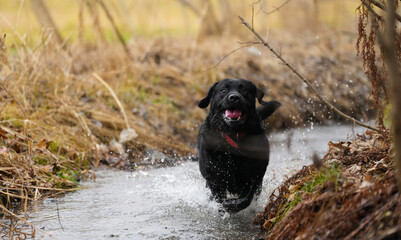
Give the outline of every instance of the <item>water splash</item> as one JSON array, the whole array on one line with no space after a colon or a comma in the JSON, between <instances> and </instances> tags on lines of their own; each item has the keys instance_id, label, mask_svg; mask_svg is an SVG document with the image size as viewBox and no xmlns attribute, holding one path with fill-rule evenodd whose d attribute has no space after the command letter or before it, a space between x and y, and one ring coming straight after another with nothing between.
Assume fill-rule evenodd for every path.
<instances>
[{"instance_id":1,"label":"water splash","mask_svg":"<svg viewBox=\"0 0 401 240\"><path fill-rule=\"evenodd\" d=\"M298 129L269 135L271 146L270 163L265 175L262 192L259 198L246 209L236 214L221 213L219 204L210 200L210 193L199 171L197 163L189 161L175 167L154 169L147 171L126 172L122 171L107 170L97 171L97 182L87 182L83 184L89 188L65 196L56 200L48 199L31 211L29 221L53 236L38 236L47 239L107 239L113 236L122 239L238 239L247 238L252 239L259 231L259 227L250 225L257 212L262 211L267 202L270 195L279 185L303 166L311 163L311 156L315 152L321 157L327 149L327 142L343 139L352 132L350 126L335 126L329 127L311 126L310 128ZM58 215L64 228L64 232L60 227ZM353 131L361 132L359 128Z\"/></svg>"}]
</instances>

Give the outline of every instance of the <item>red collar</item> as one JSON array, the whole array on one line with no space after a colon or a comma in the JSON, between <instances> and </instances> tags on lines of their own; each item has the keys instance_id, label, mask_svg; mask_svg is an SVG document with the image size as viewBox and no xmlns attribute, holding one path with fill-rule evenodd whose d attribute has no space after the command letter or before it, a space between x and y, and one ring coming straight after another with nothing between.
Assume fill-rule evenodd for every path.
<instances>
[{"instance_id":1,"label":"red collar","mask_svg":"<svg viewBox=\"0 0 401 240\"><path fill-rule=\"evenodd\" d=\"M235 148L239 148L238 143L237 143L239 139L243 137L245 134L244 132L236 133L237 134L232 134L231 137L224 133L220 131L217 132L219 132L221 136L225 138L229 145ZM233 140L235 137L236 141Z\"/></svg>"}]
</instances>

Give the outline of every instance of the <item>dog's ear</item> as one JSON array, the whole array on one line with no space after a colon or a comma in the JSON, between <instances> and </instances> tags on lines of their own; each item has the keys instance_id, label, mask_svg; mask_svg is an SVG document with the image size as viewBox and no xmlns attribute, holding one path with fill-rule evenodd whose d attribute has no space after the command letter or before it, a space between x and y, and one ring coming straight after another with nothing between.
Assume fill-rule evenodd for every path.
<instances>
[{"instance_id":1,"label":"dog's ear","mask_svg":"<svg viewBox=\"0 0 401 240\"><path fill-rule=\"evenodd\" d=\"M200 100L199 104L197 105L201 108L206 108L208 106L213 95L214 90L218 82L216 82L209 90L206 97Z\"/></svg>"},{"instance_id":2,"label":"dog's ear","mask_svg":"<svg viewBox=\"0 0 401 240\"><path fill-rule=\"evenodd\" d=\"M261 99L264 97L264 92L259 88L255 86L256 90L256 97L258 100L258 101L261 105L265 105L267 103Z\"/></svg>"}]
</instances>

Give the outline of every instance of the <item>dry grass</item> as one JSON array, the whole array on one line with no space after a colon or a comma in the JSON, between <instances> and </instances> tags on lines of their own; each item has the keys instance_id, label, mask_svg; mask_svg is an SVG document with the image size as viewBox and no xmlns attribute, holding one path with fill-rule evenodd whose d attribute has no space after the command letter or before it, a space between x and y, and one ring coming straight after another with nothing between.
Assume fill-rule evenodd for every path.
<instances>
[{"instance_id":1,"label":"dry grass","mask_svg":"<svg viewBox=\"0 0 401 240\"><path fill-rule=\"evenodd\" d=\"M0 199L3 209L1 227L2 237L15 237L35 234L35 228L29 233L17 230L27 219L25 212L30 203L51 195L77 189L80 178L95 176L91 170L101 164L127 169L134 169L149 165L150 157L155 165L172 164L194 154L197 130L207 113L195 106L214 82L227 77L248 79L254 82L267 93L265 100L276 99L284 105L265 125L270 129L275 129L307 125L309 121L320 122L339 117L329 112L315 99L311 98L304 85L279 64L276 59L257 46L247 47L235 52L215 67L229 52L241 46L236 42L252 40L239 34L205 38L201 42L195 37L138 38L128 44L134 59L128 59L120 45L97 39L93 31L82 29L83 33L91 35L83 38L90 41L69 42L64 48L54 43L50 30L40 31L27 5L23 4L12 9L19 14L1 12L2 26L14 33L5 42L0 40ZM366 101L370 88L366 82L360 60L353 54L355 36L331 31L303 31L296 35L272 29L269 36L273 43L299 71L315 81L316 86L330 101L334 102L345 112L360 119L373 114ZM72 33L68 31L68 17L64 17L64 11L56 21L65 37L78 38L79 33L75 27ZM130 126L138 134L122 142L121 133ZM159 22L167 16L160 13L154 1L149 1L159 16ZM54 14L61 10L51 1L46 1ZM152 153L156 150L162 155L163 159L153 159ZM274 29L291 25L288 19L280 26L275 24ZM261 14L254 21L262 22L266 20ZM242 1L234 7L245 10ZM28 29L28 38L18 33ZM182 32L185 21L178 20ZM200 27L191 25L190 33ZM77 10L77 4L65 8ZM177 18L172 23L166 22L168 26L177 24ZM106 38L111 30L104 28ZM95 28L90 23L85 28ZM31 21L33 26L23 25ZM149 18L140 15L143 21ZM160 30L148 29L144 29L151 32ZM241 28L240 23L233 28ZM127 29L122 28L125 35ZM237 14L234 8L232 14Z\"/></svg>"},{"instance_id":2,"label":"dry grass","mask_svg":"<svg viewBox=\"0 0 401 240\"><path fill-rule=\"evenodd\" d=\"M172 165L179 157L193 154L197 130L206 113L196 107L198 99L202 98L212 83L226 77L250 79L267 92L266 99L279 100L284 105L267 124L269 128L280 128L306 125L308 121L323 121L333 116L318 103L310 97L302 83L291 75L271 57L259 55L258 51L264 51L255 46L238 51L225 60L217 67L211 68L232 49L238 46L234 41L211 39L200 43L182 39L158 39L151 41L138 41L130 47L135 55L134 61L127 60L121 47L106 43L98 46L82 44L71 45L67 50L61 50L50 43L44 44L39 48L23 50L15 55L10 55L2 66L3 86L5 90L1 91L1 141L5 152L0 155L2 185L10 192L3 191L4 198L17 199L20 205L26 200L35 201L46 194L46 190L75 187L81 173L100 163L127 169L132 169L149 164L144 160L155 149L164 154ZM343 110L357 117L370 114L365 99L370 91L364 84L363 70L358 67L358 60L349 51L353 44L352 37L329 35L321 39L306 39L301 43L289 37L282 38L281 44L283 51L300 71L307 72L330 101L335 100ZM139 136L123 143L118 143L121 131L127 128L127 122ZM17 188L13 188L5 183L16 182L15 171L20 172ZM109 90L95 78L93 74L97 74L109 85ZM126 122L121 112L122 106L126 110ZM156 158L156 164L166 160ZM336 48L341 40L342 49Z\"/></svg>"},{"instance_id":3,"label":"dry grass","mask_svg":"<svg viewBox=\"0 0 401 240\"><path fill-rule=\"evenodd\" d=\"M401 231L400 226L401 203L397 186L395 166L392 160L394 153L390 148L390 142L389 131L379 134L368 131L363 135L359 136L356 140L348 142L329 143L329 149L323 159L325 166L318 169L312 165L304 168L278 188L278 194L272 194L269 203L263 212L259 213L253 222L264 227L268 232L266 239L317 239L321 238L328 239L399 239Z\"/></svg>"}]
</instances>

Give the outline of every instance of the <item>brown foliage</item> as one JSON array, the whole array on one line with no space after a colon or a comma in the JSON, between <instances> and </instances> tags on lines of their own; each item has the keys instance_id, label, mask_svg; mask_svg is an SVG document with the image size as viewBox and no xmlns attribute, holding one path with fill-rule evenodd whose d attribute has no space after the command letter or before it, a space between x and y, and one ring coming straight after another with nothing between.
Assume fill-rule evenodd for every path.
<instances>
[{"instance_id":1,"label":"brown foliage","mask_svg":"<svg viewBox=\"0 0 401 240\"><path fill-rule=\"evenodd\" d=\"M270 203L266 206L265 211L261 213L255 218L254 223L262 226L269 231L267 239L369 239L380 236L379 240L388 237L392 239L401 236L400 222L401 204L396 181L396 175L389 157L390 153L389 132L381 135L368 132L364 135L359 136L357 140L349 142L330 143L328 151L324 158L325 163L339 162L342 170L341 175L336 182L329 181L318 187L312 193L306 192L300 193L300 202L283 217L281 221L272 226L272 222L282 207L292 201L291 197L310 175L318 171L311 166L305 167L294 176L287 180L278 190L278 195L271 194Z\"/></svg>"},{"instance_id":2,"label":"brown foliage","mask_svg":"<svg viewBox=\"0 0 401 240\"><path fill-rule=\"evenodd\" d=\"M376 35L379 28L378 22L382 20L381 16L377 15L369 15L369 9L362 4L357 10L359 15L358 30L358 37L356 45L358 55L361 55L363 59L363 66L366 74L372 85L371 95L373 95L374 107L378 109L378 115L377 122L379 126L383 126L383 114L382 101L381 94L383 94L387 102L388 100L388 93L387 79L384 71L379 70L381 67L378 66L376 62L377 60L375 47L376 45ZM370 29L368 29L369 23L369 18L371 21Z\"/></svg>"},{"instance_id":3,"label":"brown foliage","mask_svg":"<svg viewBox=\"0 0 401 240\"><path fill-rule=\"evenodd\" d=\"M213 39L195 44L191 41L165 38L152 40L137 40L135 44L129 46L138 56L127 63L122 47L104 43L98 45L77 44L67 50L56 50L53 45L43 45L43 49L22 49L16 54L11 55L0 71L5 77L4 86L7 91L0 91L0 142L0 170L4 185L18 180L15 169L7 169L15 164L23 177L17 190L8 192L17 196L28 196L33 199L29 189L36 187L35 200L43 197L55 187L72 187L71 178L81 173L83 168L102 163L116 167L133 169L151 164L175 164L169 161L194 152L188 143L194 144L198 127L207 112L196 108L197 101L202 98L212 83L226 77L237 78L242 77L253 81L267 93L265 100L275 99L287 106L270 118L270 124L277 128L303 125L307 120L324 121L330 112L313 99L309 99L301 82L290 77L274 59L259 56L257 48L245 48L224 61L219 67L210 69L216 62L227 54L227 49L232 49L233 40L217 41ZM365 97L369 89L361 84L363 72L354 56L350 54L353 44L347 35L331 35L327 38L304 42L300 42L291 36L280 34L283 44L296 64L298 69L313 68L317 85L329 99L334 99L348 112L358 111L361 118L366 105ZM94 79L92 73L97 73L108 83L124 106L130 126L137 131L138 137L122 144L111 144L126 127L115 100L107 89ZM342 63L352 67L353 71L345 71L333 55L340 54ZM21 207L25 201L17 201ZM45 186L50 190L38 189ZM70 176L70 169L76 174ZM11 195L1 194L5 198Z\"/></svg>"},{"instance_id":4,"label":"brown foliage","mask_svg":"<svg viewBox=\"0 0 401 240\"><path fill-rule=\"evenodd\" d=\"M380 46L378 53L377 42L377 36L381 31L383 27L383 17L376 12L374 8L376 6L370 1L362 1L361 5L356 9L359 16L358 21L358 37L356 45L357 54L362 56L364 69L367 77L371 83L372 88L371 91L371 96L373 96L373 106L377 111L377 124L381 127L383 127L383 105L388 103L389 98L388 91L388 78L384 64L383 54L383 50ZM397 33L394 37L396 41L396 52L399 60L401 57L401 43L400 32L396 31ZM380 3L384 6L384 1L381 0ZM395 1L397 5L399 1Z\"/></svg>"}]
</instances>

